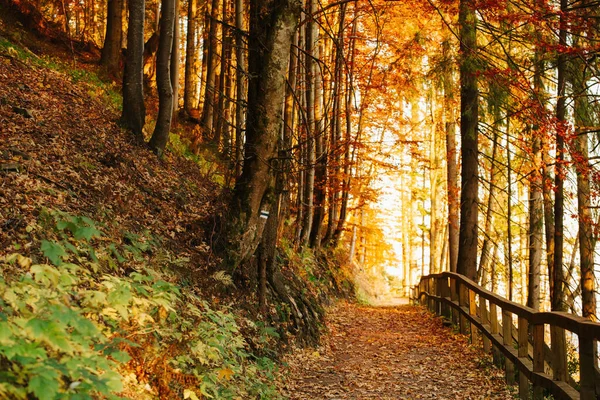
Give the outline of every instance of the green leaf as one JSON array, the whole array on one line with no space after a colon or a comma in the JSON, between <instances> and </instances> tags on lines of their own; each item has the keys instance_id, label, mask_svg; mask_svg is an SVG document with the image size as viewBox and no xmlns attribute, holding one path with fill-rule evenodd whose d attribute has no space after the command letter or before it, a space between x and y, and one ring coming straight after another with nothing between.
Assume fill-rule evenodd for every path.
<instances>
[{"instance_id":1,"label":"green leaf","mask_svg":"<svg viewBox=\"0 0 600 400\"><path fill-rule=\"evenodd\" d=\"M42 365L31 370L32 375L28 383L27 389L29 393L33 393L39 400L52 400L56 398L59 393L60 384L59 375L56 370Z\"/></svg>"},{"instance_id":2,"label":"green leaf","mask_svg":"<svg viewBox=\"0 0 600 400\"><path fill-rule=\"evenodd\" d=\"M107 298L105 292L89 290L83 293L84 298L83 302L87 305L95 308L106 305Z\"/></svg>"},{"instance_id":3,"label":"green leaf","mask_svg":"<svg viewBox=\"0 0 600 400\"><path fill-rule=\"evenodd\" d=\"M119 263L122 263L127 260L120 254L116 247L114 243L110 245L109 246L108 248L116 258Z\"/></svg>"},{"instance_id":4,"label":"green leaf","mask_svg":"<svg viewBox=\"0 0 600 400\"><path fill-rule=\"evenodd\" d=\"M44 256L48 258L54 265L58 266L62 264L62 257L66 255L65 249L59 244L45 240L42 240L41 245L41 251L43 252Z\"/></svg>"},{"instance_id":5,"label":"green leaf","mask_svg":"<svg viewBox=\"0 0 600 400\"><path fill-rule=\"evenodd\" d=\"M131 358L128 353L121 351L117 351L113 353L110 353L110 356L115 360L120 363L127 363Z\"/></svg>"},{"instance_id":6,"label":"green leaf","mask_svg":"<svg viewBox=\"0 0 600 400\"><path fill-rule=\"evenodd\" d=\"M123 384L121 380L123 378L117 372L111 371L106 371L101 377L106 383L106 385L110 391L115 392L121 392L123 389ZM107 392L103 394L108 394Z\"/></svg>"},{"instance_id":7,"label":"green leaf","mask_svg":"<svg viewBox=\"0 0 600 400\"><path fill-rule=\"evenodd\" d=\"M0 344L5 345L12 345L14 342L13 337L13 333L8 322L0 322Z\"/></svg>"},{"instance_id":8,"label":"green leaf","mask_svg":"<svg viewBox=\"0 0 600 400\"><path fill-rule=\"evenodd\" d=\"M72 353L73 349L71 343L68 339L68 336L63 326L53 321L48 321L36 318L35 318L27 322L26 327L30 332L32 337L35 339L40 340L46 343L51 347L57 350L61 350L68 353Z\"/></svg>"},{"instance_id":9,"label":"green leaf","mask_svg":"<svg viewBox=\"0 0 600 400\"><path fill-rule=\"evenodd\" d=\"M76 227L76 226L73 222L66 220L61 220L57 222L56 226L58 230L62 231L66 229L72 232Z\"/></svg>"},{"instance_id":10,"label":"green leaf","mask_svg":"<svg viewBox=\"0 0 600 400\"><path fill-rule=\"evenodd\" d=\"M50 284L55 286L58 284L61 273L55 268L51 266L47 265L33 265L30 270L34 277L35 281L45 286L50 286Z\"/></svg>"},{"instance_id":11,"label":"green leaf","mask_svg":"<svg viewBox=\"0 0 600 400\"><path fill-rule=\"evenodd\" d=\"M110 291L107 298L109 303L115 306L120 305L128 305L132 298L132 295L129 287L125 284L121 283ZM110 285L105 281L105 285L110 289Z\"/></svg>"},{"instance_id":12,"label":"green leaf","mask_svg":"<svg viewBox=\"0 0 600 400\"><path fill-rule=\"evenodd\" d=\"M75 239L79 240L84 239L87 241L91 240L94 237L99 237L101 236L101 232L94 227L90 226L88 227L78 227L73 233Z\"/></svg>"},{"instance_id":13,"label":"green leaf","mask_svg":"<svg viewBox=\"0 0 600 400\"><path fill-rule=\"evenodd\" d=\"M67 250L69 250L76 255L79 255L79 250L74 245L69 242L65 240L65 241L62 242L64 246Z\"/></svg>"}]
</instances>

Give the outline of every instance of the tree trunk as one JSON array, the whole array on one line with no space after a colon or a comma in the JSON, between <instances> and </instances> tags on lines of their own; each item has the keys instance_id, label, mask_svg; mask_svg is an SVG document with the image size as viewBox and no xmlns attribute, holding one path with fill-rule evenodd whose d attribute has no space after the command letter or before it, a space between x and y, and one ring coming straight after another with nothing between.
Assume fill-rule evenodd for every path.
<instances>
[{"instance_id":1,"label":"tree trunk","mask_svg":"<svg viewBox=\"0 0 600 400\"><path fill-rule=\"evenodd\" d=\"M314 199L314 212L309 242L310 248L319 248L321 243L323 223L325 215L325 209L327 174L326 136L323 131L322 120L322 113L323 95L321 71L317 66L315 61L313 72L314 83L313 87L314 107L314 125L313 130L315 138L315 147L316 157ZM311 2L311 14L308 29L313 30L312 39L312 52L314 59L320 59L319 38L319 25L315 20L315 14L318 12L316 2Z\"/></svg>"},{"instance_id":2,"label":"tree trunk","mask_svg":"<svg viewBox=\"0 0 600 400\"><path fill-rule=\"evenodd\" d=\"M145 0L129 0L129 21L127 39L127 51L123 87L123 102L121 122L124 127L131 130L138 137L143 140L143 129L145 121L145 108L143 90L143 65L144 43L144 32Z\"/></svg>"},{"instance_id":3,"label":"tree trunk","mask_svg":"<svg viewBox=\"0 0 600 400\"><path fill-rule=\"evenodd\" d=\"M307 11L306 18L308 22L305 26L305 37L304 62L306 70L305 87L306 115L305 128L307 137L306 140L306 179L305 183L304 202L305 206L304 219L302 224L301 245L304 246L309 244L309 239L313 221L314 209L314 199L315 177L316 151L315 112L315 98L314 79L316 68L314 57L314 36L315 32L313 28L312 16L313 4L316 0L307 0L306 9Z\"/></svg>"},{"instance_id":4,"label":"tree trunk","mask_svg":"<svg viewBox=\"0 0 600 400\"><path fill-rule=\"evenodd\" d=\"M120 72L120 67L122 40L123 30L122 32L123 18L123 0L108 0L107 7L107 18L105 39L100 61L101 65L105 66L110 75L118 76Z\"/></svg>"},{"instance_id":5,"label":"tree trunk","mask_svg":"<svg viewBox=\"0 0 600 400\"><path fill-rule=\"evenodd\" d=\"M236 182L230 206L226 236L228 240L224 262L228 268L235 269L249 259L255 251L261 238L265 222L260 211L269 212L274 200L272 193L269 188L273 172L271 164L275 155L280 128L285 88L292 38L297 26L301 4L300 0L252 0L250 5L249 80L247 129L245 149L245 160L242 173Z\"/></svg>"},{"instance_id":6,"label":"tree trunk","mask_svg":"<svg viewBox=\"0 0 600 400\"><path fill-rule=\"evenodd\" d=\"M179 74L180 52L180 31L179 27L180 7L180 0L175 0L174 13L173 41L172 45L171 54L170 78L172 89L172 115L173 123L176 123L178 108L179 110Z\"/></svg>"},{"instance_id":7,"label":"tree trunk","mask_svg":"<svg viewBox=\"0 0 600 400\"><path fill-rule=\"evenodd\" d=\"M214 143L221 146L224 155L229 159L230 143L228 132L229 128L229 121L227 109L228 104L227 95L227 82L229 78L229 68L231 57L232 38L226 26L230 23L229 19L228 0L222 1L222 19L224 23L221 30L221 43L220 65L218 98L214 120Z\"/></svg>"},{"instance_id":8,"label":"tree trunk","mask_svg":"<svg viewBox=\"0 0 600 400\"><path fill-rule=\"evenodd\" d=\"M162 0L162 9L160 21L160 33L159 46L157 54L157 81L159 100L159 108L158 115L154 132L149 143L152 150L160 157L163 153L168 140L171 123L173 107L173 92L171 84L170 66L171 64L171 52L173 43L175 15L175 2L178 0Z\"/></svg>"},{"instance_id":9,"label":"tree trunk","mask_svg":"<svg viewBox=\"0 0 600 400\"><path fill-rule=\"evenodd\" d=\"M541 302L540 289L541 264L543 251L544 221L543 178L542 142L538 131L539 127L537 124L532 126L532 163L529 194L529 267L528 296L527 305L539 311ZM542 78L543 70L543 62L540 56L539 50L536 48L534 56L534 90L536 97L540 102L540 111L543 106L543 94L544 90Z\"/></svg>"},{"instance_id":10,"label":"tree trunk","mask_svg":"<svg viewBox=\"0 0 600 400\"><path fill-rule=\"evenodd\" d=\"M352 125L351 121L352 111L352 102L354 98L354 77L356 53L356 45L358 12L356 3L355 1L353 21L350 43L349 54L349 61L350 67L346 77L345 116L344 159L342 178L341 181L341 199L339 209L339 213L332 241L334 247L337 246L343 232L348 212L348 205L350 190L352 179L351 167L354 160L357 148L356 144L352 145ZM355 135L357 143L361 135L364 117L364 107L361 107L358 118L358 124ZM375 57L374 55L371 65L367 80L367 87L372 81Z\"/></svg>"},{"instance_id":11,"label":"tree trunk","mask_svg":"<svg viewBox=\"0 0 600 400\"><path fill-rule=\"evenodd\" d=\"M203 110L200 124L204 131L204 136L211 139L213 135L213 127L214 111L216 95L215 87L216 81L216 73L218 57L217 56L217 50L218 42L217 38L218 16L219 0L212 0L210 14L208 18L209 29L208 38L208 46L206 62L206 75Z\"/></svg>"},{"instance_id":12,"label":"tree trunk","mask_svg":"<svg viewBox=\"0 0 600 400\"><path fill-rule=\"evenodd\" d=\"M198 16L197 9L197 0L188 0L187 24L186 47L185 69L184 76L184 100L183 108L188 117L192 115L192 110L196 107L198 102L197 93L197 79L196 56L196 48L197 20Z\"/></svg>"},{"instance_id":13,"label":"tree trunk","mask_svg":"<svg viewBox=\"0 0 600 400\"><path fill-rule=\"evenodd\" d=\"M506 140L506 159L507 169L506 167L507 175L507 200L506 204L507 210L506 216L507 232L507 270L508 271L507 284L508 299L513 301L513 283L514 273L513 269L514 265L513 249L512 244L513 240L512 231L512 199L513 193L512 188L513 184L512 179L512 168L510 144L510 135L507 121Z\"/></svg>"},{"instance_id":14,"label":"tree trunk","mask_svg":"<svg viewBox=\"0 0 600 400\"><path fill-rule=\"evenodd\" d=\"M340 6L337 35L334 39L335 49L335 61L333 73L332 89L332 103L329 154L328 159L329 163L328 184L328 218L326 232L322 243L326 246L333 236L339 215L339 192L340 170L341 158L338 149L338 144L341 140L341 114L343 78L344 46L344 32L347 3L342 3Z\"/></svg>"},{"instance_id":15,"label":"tree trunk","mask_svg":"<svg viewBox=\"0 0 600 400\"><path fill-rule=\"evenodd\" d=\"M575 146L576 150L572 157L574 161L577 177L577 200L579 231L579 245L582 304L582 316L593 321L597 321L596 309L594 263L594 252L596 241L593 230L594 222L591 210L590 189L590 177L591 167L589 161L588 131L594 124L589 108L590 102L586 85L589 78L585 64L580 57L573 60L573 95L575 99L574 105L575 133ZM577 46L579 40L575 39L573 46Z\"/></svg>"},{"instance_id":16,"label":"tree trunk","mask_svg":"<svg viewBox=\"0 0 600 400\"><path fill-rule=\"evenodd\" d=\"M461 177L460 228L457 272L475 281L477 272L478 219L478 96L476 46L476 24L475 5L472 0L460 0L459 9L460 41L460 48L462 56L460 64L461 98L461 154L462 158Z\"/></svg>"},{"instance_id":17,"label":"tree trunk","mask_svg":"<svg viewBox=\"0 0 600 400\"><path fill-rule=\"evenodd\" d=\"M243 157L243 131L245 119L244 106L246 95L245 45L243 34L243 21L244 11L243 0L235 0L235 15L236 33L235 37L236 55L236 121L235 130L235 177L237 178L241 173Z\"/></svg>"},{"instance_id":18,"label":"tree trunk","mask_svg":"<svg viewBox=\"0 0 600 400\"><path fill-rule=\"evenodd\" d=\"M483 233L484 237L478 271L478 276L483 277L483 274L488 268L489 262L491 262L494 241L492 240L493 224L494 217L496 213L496 206L498 202L496 195L498 173L500 172L497 164L498 148L498 139L500 127L500 119L499 110L496 108L493 118L495 122L493 129L492 149L489 184L488 197ZM483 284L483 278L482 279L482 286Z\"/></svg>"},{"instance_id":19,"label":"tree trunk","mask_svg":"<svg viewBox=\"0 0 600 400\"><path fill-rule=\"evenodd\" d=\"M551 299L553 311L565 311L564 292L563 259L563 247L564 239L563 235L564 201L564 166L565 136L567 127L566 120L566 72L567 56L563 51L558 55L557 68L557 92L556 115L557 122L556 141L555 186L554 219L554 247L553 264L554 297ZM566 49L567 46L567 29L566 17L561 13L560 20L559 45ZM565 11L568 6L567 0L561 0L561 10Z\"/></svg>"},{"instance_id":20,"label":"tree trunk","mask_svg":"<svg viewBox=\"0 0 600 400\"><path fill-rule=\"evenodd\" d=\"M453 102L455 87L453 79L451 66L452 62L450 51L450 41L447 37L442 44L443 58L446 65L444 69L443 87L444 95L444 109L446 141L447 181L448 213L448 245L449 271L456 272L457 268L459 241L459 196L460 190L458 184L458 172L455 118L453 112Z\"/></svg>"}]
</instances>

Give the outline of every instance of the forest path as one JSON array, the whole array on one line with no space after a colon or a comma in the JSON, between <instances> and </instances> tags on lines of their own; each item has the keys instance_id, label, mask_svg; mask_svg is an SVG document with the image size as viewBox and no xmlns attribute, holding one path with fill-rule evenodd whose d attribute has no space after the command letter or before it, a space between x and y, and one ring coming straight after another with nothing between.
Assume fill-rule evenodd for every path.
<instances>
[{"instance_id":1,"label":"forest path","mask_svg":"<svg viewBox=\"0 0 600 400\"><path fill-rule=\"evenodd\" d=\"M329 311L327 324L330 332L323 346L318 349L297 350L285 360L289 366L283 392L291 399L372 400L397 399L514 399L504 383L503 373L492 365L490 359L477 348L470 345L465 337L454 333L422 307L405 305L396 307L378 308L342 303Z\"/></svg>"}]
</instances>

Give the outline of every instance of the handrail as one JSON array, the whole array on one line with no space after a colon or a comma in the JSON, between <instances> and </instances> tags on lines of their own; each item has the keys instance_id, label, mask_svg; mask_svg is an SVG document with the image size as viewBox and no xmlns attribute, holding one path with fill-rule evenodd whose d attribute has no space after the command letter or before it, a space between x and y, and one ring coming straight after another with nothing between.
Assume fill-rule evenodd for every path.
<instances>
[{"instance_id":1,"label":"handrail","mask_svg":"<svg viewBox=\"0 0 600 400\"><path fill-rule=\"evenodd\" d=\"M412 300L428 306L432 312L451 318L464 334L470 333L472 340L481 337L485 351L493 351L495 355L502 353L505 357L506 380L510 384L514 383L515 367L519 375L519 393L522 400L530 397L529 385L533 385L533 399L543 399L544 390L549 391L555 398L592 400L600 397L600 373L597 366L597 342L600 338L600 324L568 313L560 312L537 312L530 308L506 299L489 291L462 275L450 272L443 272L422 277L418 285L412 288ZM567 383L571 380L567 370L567 356L565 342L565 329L579 336L580 380L579 391ZM548 359L548 345L545 341L545 325L549 325L552 338L550 348L551 359ZM514 344L513 333L514 327L513 322L515 316L517 320L517 340ZM533 360L528 356L533 353Z\"/></svg>"}]
</instances>

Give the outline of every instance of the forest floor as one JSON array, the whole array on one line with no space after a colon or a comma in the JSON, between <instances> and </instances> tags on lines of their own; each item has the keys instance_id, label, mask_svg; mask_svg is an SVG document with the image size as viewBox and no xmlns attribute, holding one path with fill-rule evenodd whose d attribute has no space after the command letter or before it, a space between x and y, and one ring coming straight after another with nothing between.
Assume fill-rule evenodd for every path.
<instances>
[{"instance_id":1,"label":"forest floor","mask_svg":"<svg viewBox=\"0 0 600 400\"><path fill-rule=\"evenodd\" d=\"M476 347L469 344L467 337L457 334L421 307L405 305L396 307L378 308L342 303L329 311L327 322L330 334L320 348L299 350L288 356L286 362L289 366L283 390L291 400L310 399L378 399L514 399L504 382L502 371L494 367L489 356Z\"/></svg>"}]
</instances>

